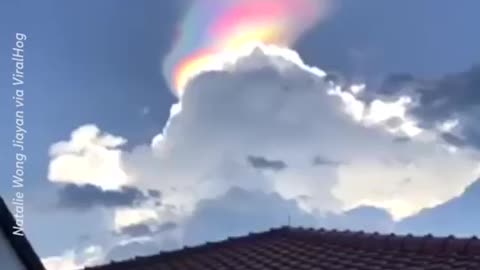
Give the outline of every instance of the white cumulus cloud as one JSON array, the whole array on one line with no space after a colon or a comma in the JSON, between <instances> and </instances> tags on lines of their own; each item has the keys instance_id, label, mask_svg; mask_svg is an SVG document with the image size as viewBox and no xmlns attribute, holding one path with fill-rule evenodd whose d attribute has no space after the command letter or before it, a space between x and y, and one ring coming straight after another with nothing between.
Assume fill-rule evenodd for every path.
<instances>
[{"instance_id":1,"label":"white cumulus cloud","mask_svg":"<svg viewBox=\"0 0 480 270\"><path fill-rule=\"evenodd\" d=\"M338 212L364 204L387 209L397 219L410 215L425 207L436 205L457 195L474 180L478 163L474 153L463 151L451 152L442 147L434 137L428 140L416 139L421 130L404 115L409 102L407 97L396 102L376 101L366 104L356 99L354 94L342 95L332 83L324 81L325 73L319 69L306 66L295 52L285 49L263 46L227 64L220 70L203 73L191 81L180 101L172 110L172 114L162 134L155 137L150 145L140 145L127 152L119 150L123 140L111 135L99 135L99 131L91 127L77 130L71 140L52 148L52 161L50 165L50 179L57 181L87 182L111 188L126 181L143 188L154 188L162 191L162 200L178 215L190 215L199 200L218 197L234 186L249 190L276 192L285 198L297 200L305 211ZM285 169L272 173L253 168L246 159L251 155L282 161L287 165ZM401 143L395 140L398 132L392 132L392 124L386 122L396 117L396 128L412 139ZM317 157L335 162L314 162ZM441 168L449 168L445 173Z\"/></svg>"},{"instance_id":2,"label":"white cumulus cloud","mask_svg":"<svg viewBox=\"0 0 480 270\"><path fill-rule=\"evenodd\" d=\"M127 143L124 138L108 134L104 134L94 125L85 125L73 131L69 141L63 141L53 144L50 148L50 154L51 160L49 165L48 176L49 180L56 182L62 182L80 184L92 184L107 189L116 189L128 183L128 178L121 165L121 151L117 148Z\"/></svg>"},{"instance_id":3,"label":"white cumulus cloud","mask_svg":"<svg viewBox=\"0 0 480 270\"><path fill-rule=\"evenodd\" d=\"M82 250L77 252L73 250L69 250L65 252L60 256L54 256L50 257L42 258L42 262L47 270L65 270L80 269L88 266L92 266L97 264L103 261L104 254L102 248L98 246L89 246Z\"/></svg>"}]
</instances>

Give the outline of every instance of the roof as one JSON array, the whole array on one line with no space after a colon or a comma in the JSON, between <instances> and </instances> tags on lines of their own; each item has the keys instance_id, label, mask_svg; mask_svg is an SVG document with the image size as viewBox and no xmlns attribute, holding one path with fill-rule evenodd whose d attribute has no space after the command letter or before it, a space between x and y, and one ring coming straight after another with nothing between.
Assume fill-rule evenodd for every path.
<instances>
[{"instance_id":1,"label":"roof","mask_svg":"<svg viewBox=\"0 0 480 270\"><path fill-rule=\"evenodd\" d=\"M329 230L319 230L286 227L278 229L273 229L267 232L251 234L247 236L235 238L230 238L222 242L210 243L191 248L187 247L181 250L162 253L147 257L139 257L125 262L113 262L107 265L87 269L95 270L274 270L340 270L347 269L366 270L395 269L407 270L436 269L441 270L480 269L480 240L476 238L434 237L430 235L419 237L410 235L402 236L392 234L386 235L371 233Z\"/></svg>"},{"instance_id":2,"label":"roof","mask_svg":"<svg viewBox=\"0 0 480 270\"><path fill-rule=\"evenodd\" d=\"M28 270L45 270L44 266L27 239L26 236L18 236L13 234L13 227L16 223L14 218L10 212L7 206L0 196L0 226L1 230L17 255L20 260L26 268Z\"/></svg>"}]
</instances>

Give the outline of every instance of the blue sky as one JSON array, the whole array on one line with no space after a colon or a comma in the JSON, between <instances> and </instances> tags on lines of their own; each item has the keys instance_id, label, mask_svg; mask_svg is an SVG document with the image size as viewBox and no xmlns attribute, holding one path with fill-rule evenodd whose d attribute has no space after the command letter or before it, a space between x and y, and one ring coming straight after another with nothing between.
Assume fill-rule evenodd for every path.
<instances>
[{"instance_id":1,"label":"blue sky","mask_svg":"<svg viewBox=\"0 0 480 270\"><path fill-rule=\"evenodd\" d=\"M73 130L92 123L103 132L124 138L127 142L122 147L123 154L135 169L154 162L142 156L142 145L149 145L153 137L162 132L169 117L170 106L177 101L169 89L162 72L162 61L170 51L176 27L189 5L189 1L134 1L119 0L67 2L56 0L41 1L5 1L0 4L0 89L1 150L0 165L1 177L0 194L7 202L12 195L10 183L15 154L10 145L14 130L11 81L12 63L9 59L16 32L28 34L26 45L26 117L28 158L25 191L27 198L26 228L33 245L42 257L64 257L68 250L79 251L91 245L114 250L120 258L154 250L181 246L177 239L178 231L187 230L185 239L194 242L209 239L197 239L200 233L215 238L280 225L285 214L277 209L288 209L301 225L364 228L391 231L394 223L377 202L364 211L380 219L377 225L366 224L345 213L328 220L319 208L306 213L301 199L290 197L277 190L266 189L255 180L230 191L223 183L213 187L215 194L196 202L193 209L179 211L180 206L164 202L164 207L178 210L163 210L161 221L148 221L150 236L157 244L146 248L133 240L129 247L136 245L138 249L118 251L116 244L121 237L129 239L127 235L111 238L116 208L103 205L106 201L99 200L99 207L85 210L72 209L58 204L58 195L64 190L62 184L48 179L48 167L52 160L48 153L51 146L60 141L68 141ZM346 80L371 86L364 98L378 95L375 90L392 74L409 74L417 80L448 81L448 74L461 74L480 62L480 37L478 33L480 2L472 0L457 1L439 0L386 2L379 0L337 0L337 8L331 17L306 33L294 47L305 63L342 76ZM461 158L474 163L478 150L474 145L475 121L479 96L470 95L475 85L472 78L472 86L457 93L473 98L468 106L451 91L440 98L458 101L447 108L454 108L451 115L466 123L454 135L465 141ZM209 126L229 120L227 113L219 122L196 116L188 117L189 108L186 102L184 116L171 132L194 131L210 132ZM267 171L245 172L233 162L221 170L221 177L275 178L275 172ZM256 223L208 233L212 223L231 227L225 220L229 215L255 219ZM211 205L237 205L250 199L264 202L267 208L252 213L233 208L219 209ZM414 231L417 226L422 233L430 230L428 219L419 225L411 220L400 226L402 231ZM415 108L410 115L423 124L451 120L426 118L421 112L429 108ZM454 224L439 233L471 234L473 230ZM211 102L206 98L192 94L192 112L206 112L196 102ZM265 159L282 160L288 165L281 177L286 178L292 165L273 150ZM124 194L106 194L90 189L91 193L82 193L87 199L99 194L104 199ZM147 195L147 185L143 182L128 182ZM183 140L175 143L196 146L187 135L180 134ZM475 199L456 204L470 211ZM455 196L442 193L440 203L446 203ZM320 204L335 205L339 202L314 198ZM461 190L473 182L473 178L454 188ZM163 232L162 225L169 222L177 225ZM80 264L84 258L76 253L73 260ZM148 166L146 175L152 176L154 165ZM354 197L341 190L339 196ZM395 93L384 98L395 98L402 93ZM235 152L234 146L221 150ZM453 211L451 206L446 206L448 214ZM191 211L186 217L177 214ZM272 213L262 221L265 212ZM183 228L183 219L190 219ZM431 87L441 93L440 87ZM252 153L261 156L267 153ZM425 96L421 91L413 92ZM177 166L172 160L170 166ZM462 163L456 167L468 166ZM163 195L166 191L158 188Z\"/></svg>"}]
</instances>

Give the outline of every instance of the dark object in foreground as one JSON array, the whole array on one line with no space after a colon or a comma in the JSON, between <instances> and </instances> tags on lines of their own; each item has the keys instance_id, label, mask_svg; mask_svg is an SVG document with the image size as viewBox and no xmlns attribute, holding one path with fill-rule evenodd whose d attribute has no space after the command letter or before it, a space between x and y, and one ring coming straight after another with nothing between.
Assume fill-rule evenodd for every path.
<instances>
[{"instance_id":1,"label":"dark object in foreground","mask_svg":"<svg viewBox=\"0 0 480 270\"><path fill-rule=\"evenodd\" d=\"M40 259L31 246L25 235L16 235L14 227L17 225L14 217L10 212L6 204L0 196L0 270L15 270L19 269L26 270L45 270L45 269Z\"/></svg>"},{"instance_id":2,"label":"dark object in foreground","mask_svg":"<svg viewBox=\"0 0 480 270\"><path fill-rule=\"evenodd\" d=\"M88 269L103 270L235 270L365 270L395 269L402 270L419 270L424 269L437 270L480 270L480 240L476 238L462 239L451 237L442 238L429 236L422 237L372 234L360 232L337 231L285 228L281 228L262 233L250 234L244 237L232 238L221 242L209 243L201 246L163 253L147 257L139 257L131 260Z\"/></svg>"}]
</instances>

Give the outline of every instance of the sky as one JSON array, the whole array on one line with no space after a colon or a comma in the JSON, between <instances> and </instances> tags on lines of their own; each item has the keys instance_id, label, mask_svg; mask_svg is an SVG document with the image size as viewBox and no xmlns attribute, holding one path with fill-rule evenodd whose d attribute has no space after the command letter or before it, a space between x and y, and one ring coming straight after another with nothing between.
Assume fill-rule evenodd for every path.
<instances>
[{"instance_id":1,"label":"sky","mask_svg":"<svg viewBox=\"0 0 480 270\"><path fill-rule=\"evenodd\" d=\"M16 129L12 77L16 64L10 59L17 33L25 33L24 101L26 162L24 170L25 232L49 270L73 269L173 249L286 225L386 232L467 236L480 235L480 215L475 207L480 203L480 131L477 117L480 112L480 37L477 33L479 1L409 0L390 3L379 0L261 0L231 0L220 3L212 0L150 1L105 0L100 2L47 0L41 1L1 1L0 6L0 122L0 177L0 196L13 207L16 149L11 145Z\"/></svg>"}]
</instances>

